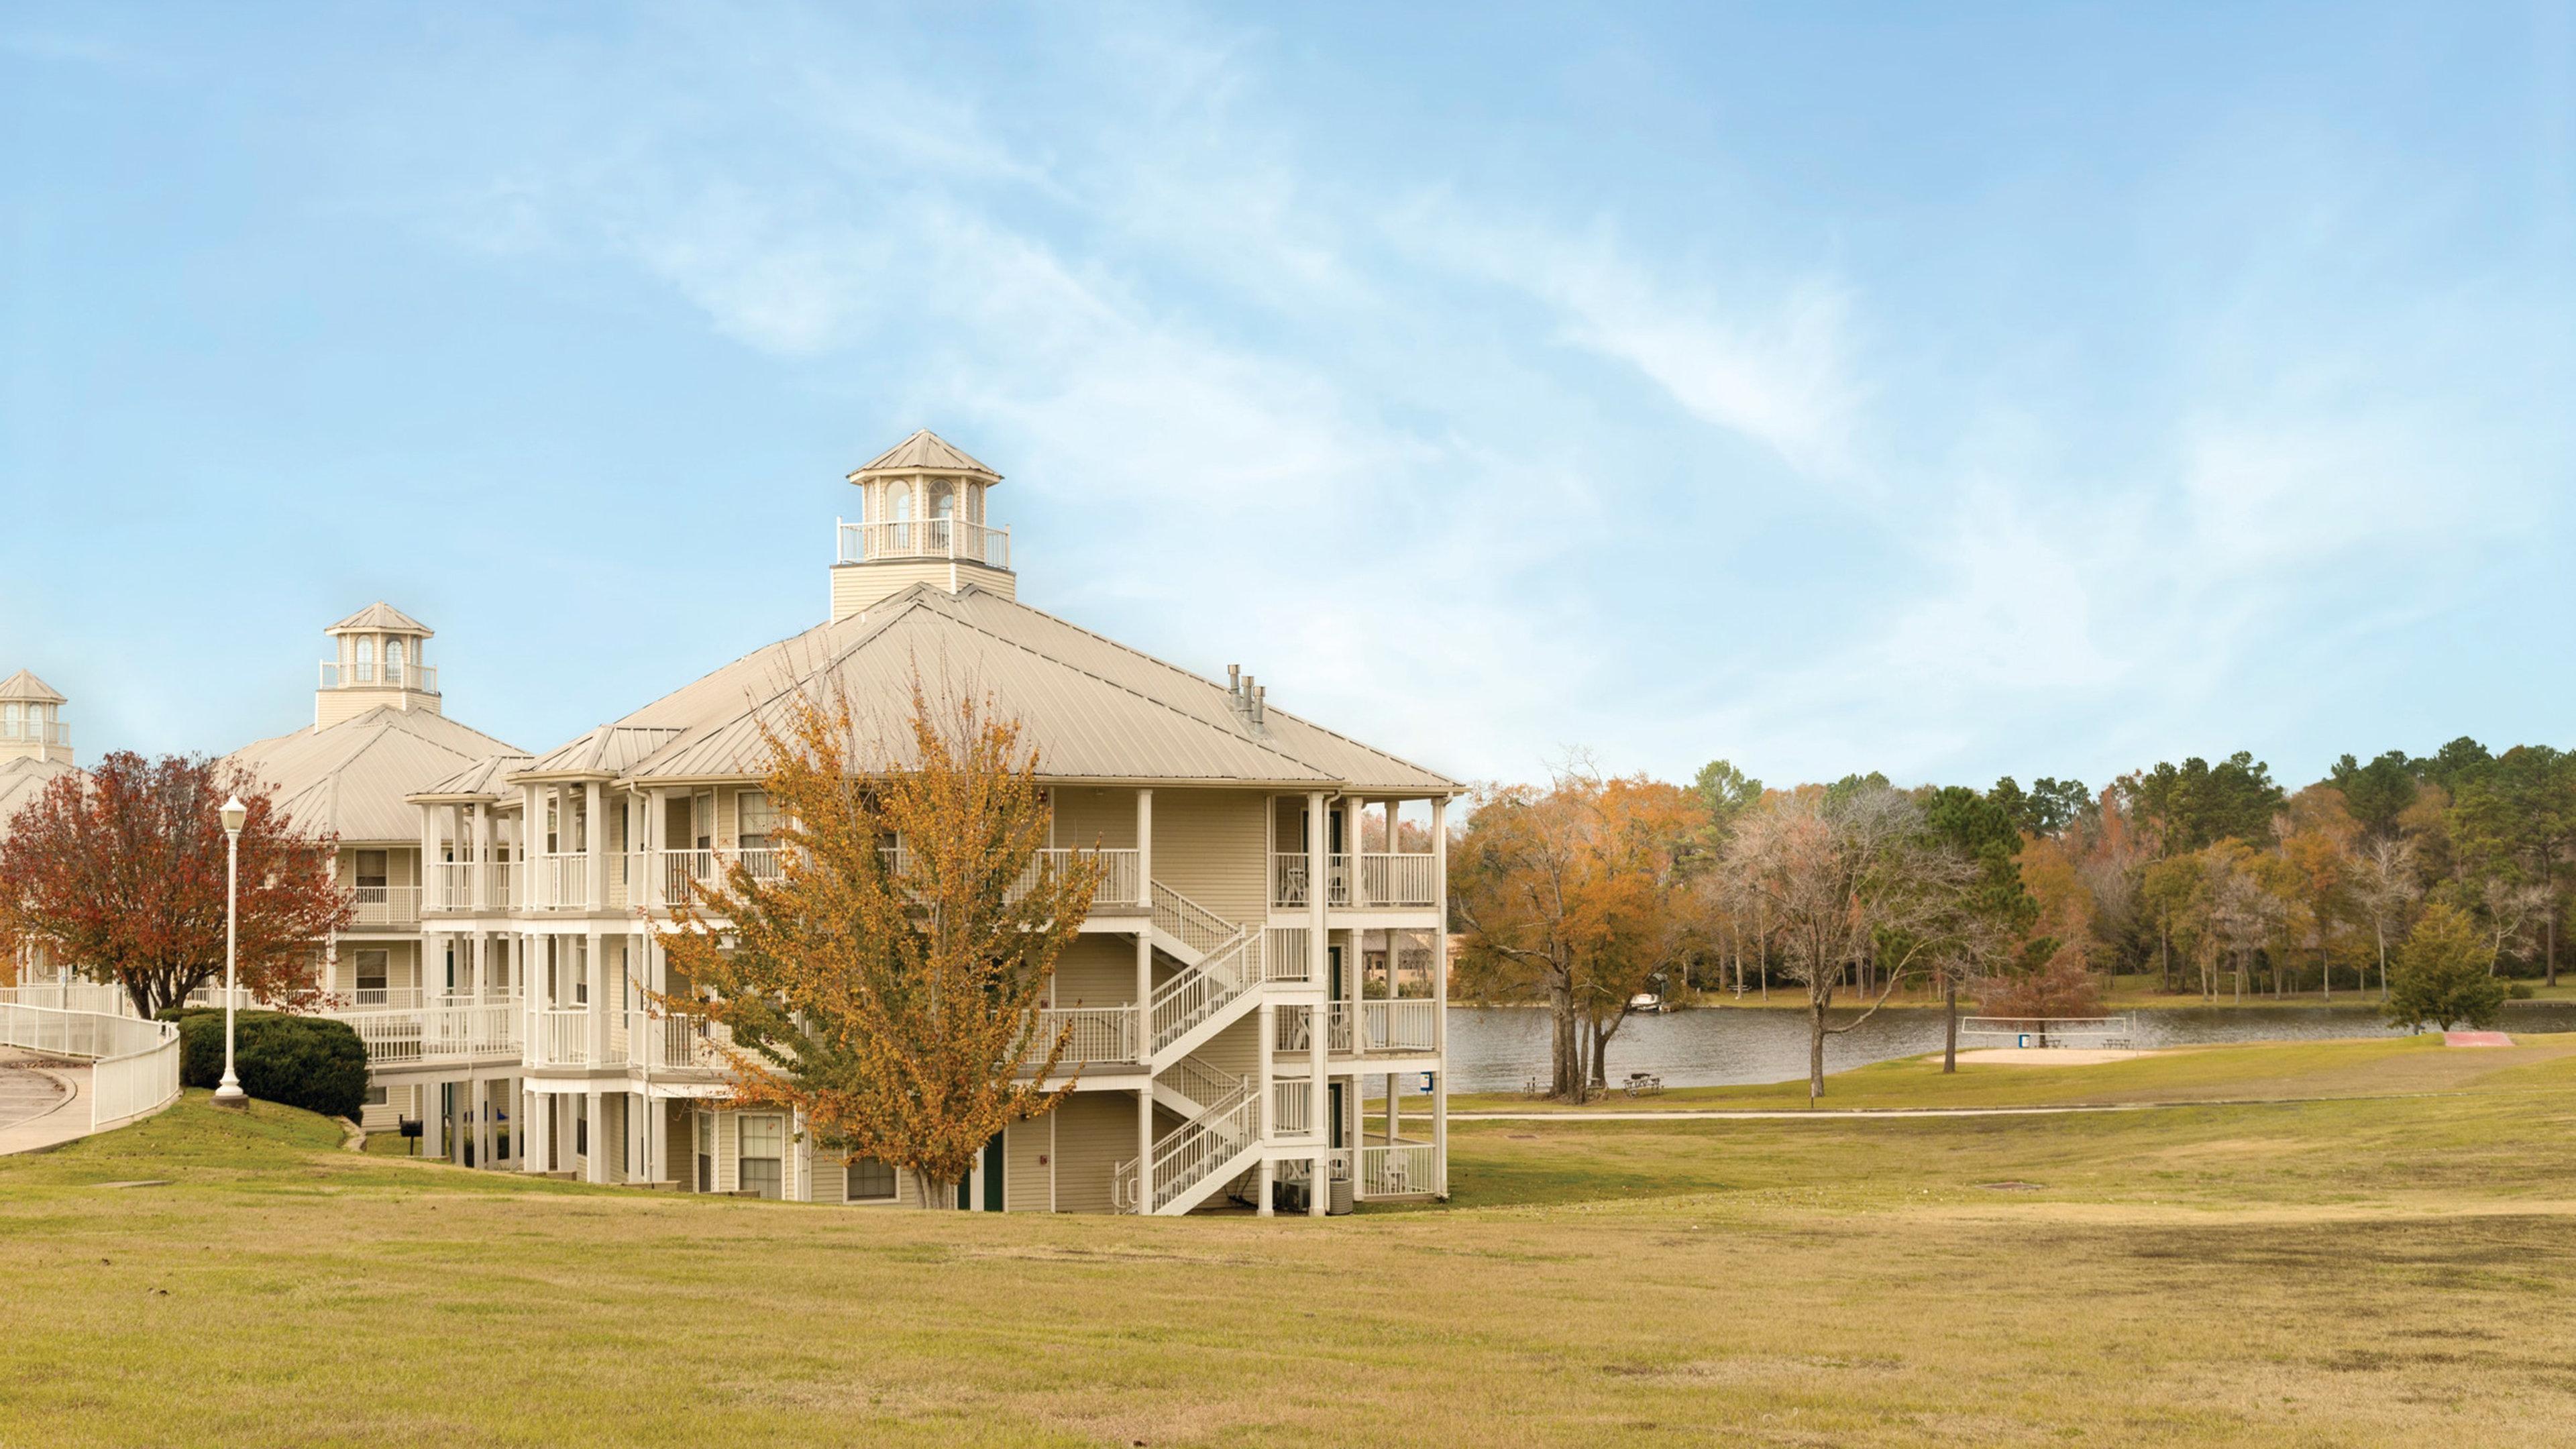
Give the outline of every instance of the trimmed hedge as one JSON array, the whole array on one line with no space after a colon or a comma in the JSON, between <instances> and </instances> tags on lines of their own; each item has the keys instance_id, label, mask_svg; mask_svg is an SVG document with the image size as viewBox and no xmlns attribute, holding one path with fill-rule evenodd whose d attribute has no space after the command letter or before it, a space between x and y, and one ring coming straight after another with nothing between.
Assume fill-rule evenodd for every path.
<instances>
[{"instance_id":1,"label":"trimmed hedge","mask_svg":"<svg viewBox=\"0 0 2576 1449\"><path fill-rule=\"evenodd\" d=\"M367 1059L363 1044L349 1024L322 1018L267 1011L239 1011L236 1017L235 1061L238 1078L248 1096L335 1116L356 1117L363 1107L367 1081ZM224 1057L224 1011L211 1008L173 1008L160 1015L180 1025L182 1085L210 1089L220 1083Z\"/></svg>"}]
</instances>

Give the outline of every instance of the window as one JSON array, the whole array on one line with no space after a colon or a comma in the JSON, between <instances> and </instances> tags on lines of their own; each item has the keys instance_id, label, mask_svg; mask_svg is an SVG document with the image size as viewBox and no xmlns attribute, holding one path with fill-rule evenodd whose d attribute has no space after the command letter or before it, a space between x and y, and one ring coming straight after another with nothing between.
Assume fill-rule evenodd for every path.
<instances>
[{"instance_id":1,"label":"window","mask_svg":"<svg viewBox=\"0 0 2576 1449\"><path fill-rule=\"evenodd\" d=\"M355 678L358 683L372 682L374 678L374 666L375 644L372 638L362 636L355 640Z\"/></svg>"},{"instance_id":2,"label":"window","mask_svg":"<svg viewBox=\"0 0 2576 1449\"><path fill-rule=\"evenodd\" d=\"M761 1198L776 1199L782 1197L783 1179L784 1120L774 1114L739 1118L740 1145L739 1178L741 1190L756 1192Z\"/></svg>"},{"instance_id":3,"label":"window","mask_svg":"<svg viewBox=\"0 0 2576 1449\"><path fill-rule=\"evenodd\" d=\"M852 1158L847 1161L845 1171L845 1195L847 1202L891 1201L896 1195L896 1182L893 1168L888 1164L870 1158Z\"/></svg>"},{"instance_id":4,"label":"window","mask_svg":"<svg viewBox=\"0 0 2576 1449\"><path fill-rule=\"evenodd\" d=\"M388 951L382 949L362 949L355 952L355 981L357 1004L364 1006L382 1006L387 1000Z\"/></svg>"},{"instance_id":5,"label":"window","mask_svg":"<svg viewBox=\"0 0 2576 1449\"><path fill-rule=\"evenodd\" d=\"M388 852L381 850L360 850L355 852L355 882L360 903L384 904L388 882Z\"/></svg>"},{"instance_id":6,"label":"window","mask_svg":"<svg viewBox=\"0 0 2576 1449\"><path fill-rule=\"evenodd\" d=\"M371 1107L381 1107L388 1104L388 1090L384 1085L369 1085L365 1090L364 1105Z\"/></svg>"},{"instance_id":7,"label":"window","mask_svg":"<svg viewBox=\"0 0 2576 1449\"><path fill-rule=\"evenodd\" d=\"M20 732L21 707L18 702L0 703L0 736L17 736Z\"/></svg>"},{"instance_id":8,"label":"window","mask_svg":"<svg viewBox=\"0 0 2576 1449\"><path fill-rule=\"evenodd\" d=\"M589 1120L586 1097L574 1097L575 1130L574 1152L585 1157L589 1151Z\"/></svg>"},{"instance_id":9,"label":"window","mask_svg":"<svg viewBox=\"0 0 2576 1449\"><path fill-rule=\"evenodd\" d=\"M774 821L773 809L764 791L744 790L737 795L739 847L746 851L770 849L770 835Z\"/></svg>"},{"instance_id":10,"label":"window","mask_svg":"<svg viewBox=\"0 0 2576 1449\"><path fill-rule=\"evenodd\" d=\"M404 681L405 651L403 643L399 640L389 640L385 647L386 682L401 685Z\"/></svg>"}]
</instances>

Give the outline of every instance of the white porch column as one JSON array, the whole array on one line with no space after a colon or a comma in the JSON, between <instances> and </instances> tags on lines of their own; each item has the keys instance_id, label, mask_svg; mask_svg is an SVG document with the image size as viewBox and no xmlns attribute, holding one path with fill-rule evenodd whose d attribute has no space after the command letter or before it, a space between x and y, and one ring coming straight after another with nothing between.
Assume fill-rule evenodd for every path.
<instances>
[{"instance_id":1,"label":"white porch column","mask_svg":"<svg viewBox=\"0 0 2576 1449\"><path fill-rule=\"evenodd\" d=\"M1434 1075L1433 1112L1433 1143L1435 1151L1435 1180L1437 1193L1445 1201L1448 1197L1446 1134L1448 1115L1447 1097L1448 1087L1445 1059Z\"/></svg>"},{"instance_id":2,"label":"white porch column","mask_svg":"<svg viewBox=\"0 0 2576 1449\"><path fill-rule=\"evenodd\" d=\"M1330 1159L1328 1153L1319 1153L1312 1159L1308 1213L1313 1219L1326 1216L1329 1199L1329 1181Z\"/></svg>"},{"instance_id":3,"label":"white porch column","mask_svg":"<svg viewBox=\"0 0 2576 1449\"><path fill-rule=\"evenodd\" d=\"M440 819L451 807L433 805L420 807L421 821L421 850L416 877L417 899L422 910L428 909L431 901L431 881L439 874L437 863L442 832Z\"/></svg>"},{"instance_id":4,"label":"white porch column","mask_svg":"<svg viewBox=\"0 0 2576 1449\"><path fill-rule=\"evenodd\" d=\"M1137 1140L1136 1209L1139 1214L1151 1214L1152 1208L1153 1101L1149 1079L1139 1090L1137 1096Z\"/></svg>"},{"instance_id":5,"label":"white porch column","mask_svg":"<svg viewBox=\"0 0 2576 1449\"><path fill-rule=\"evenodd\" d=\"M588 1000L583 1024L588 1045L588 1064L595 1069L607 1062L610 1042L608 973L605 949L607 938L593 931L582 936L583 953L581 980L585 983Z\"/></svg>"},{"instance_id":6,"label":"white porch column","mask_svg":"<svg viewBox=\"0 0 2576 1449\"><path fill-rule=\"evenodd\" d=\"M1368 900L1365 884L1364 857L1364 829L1367 800L1354 797L1346 805L1345 841L1351 861L1350 904L1355 908L1367 906Z\"/></svg>"},{"instance_id":7,"label":"white porch column","mask_svg":"<svg viewBox=\"0 0 2576 1449\"><path fill-rule=\"evenodd\" d=\"M529 1089L523 1077L521 1084L519 1115L516 1132L518 1153L521 1170L527 1173L541 1173L547 1169L548 1145L543 1109L545 1098Z\"/></svg>"},{"instance_id":8,"label":"white porch column","mask_svg":"<svg viewBox=\"0 0 2576 1449\"><path fill-rule=\"evenodd\" d=\"M1137 821L1136 826L1139 860L1138 904L1150 910L1152 903L1153 862L1152 853L1152 792L1150 788L1140 788L1137 793Z\"/></svg>"},{"instance_id":9,"label":"white porch column","mask_svg":"<svg viewBox=\"0 0 2576 1449\"><path fill-rule=\"evenodd\" d=\"M1329 994L1329 981L1326 972L1326 910L1328 859L1328 825L1325 815L1325 795L1321 792L1312 792L1307 795L1305 827L1307 863L1306 872L1310 981ZM1322 1037L1320 1021L1317 1039L1320 1044Z\"/></svg>"},{"instance_id":10,"label":"white porch column","mask_svg":"<svg viewBox=\"0 0 2576 1449\"><path fill-rule=\"evenodd\" d=\"M1435 881L1434 891L1436 926L1430 943L1434 996L1436 1002L1434 1050L1443 1054L1437 1082L1445 1088L1446 1011L1449 959L1447 940L1447 886L1446 871L1447 839L1445 817L1447 797L1434 797L1431 802L1431 828ZM1442 1169L1445 1194L1445 1159Z\"/></svg>"},{"instance_id":11,"label":"white porch column","mask_svg":"<svg viewBox=\"0 0 2576 1449\"><path fill-rule=\"evenodd\" d=\"M604 912L607 907L608 864L605 846L607 840L604 789L602 782L594 780L586 784L585 849L587 892L587 908L593 912Z\"/></svg>"},{"instance_id":12,"label":"white porch column","mask_svg":"<svg viewBox=\"0 0 2576 1449\"><path fill-rule=\"evenodd\" d=\"M644 1145L645 1170L650 1181L659 1182L670 1180L667 1108L664 1104L639 1093L638 1100L645 1112Z\"/></svg>"},{"instance_id":13,"label":"white porch column","mask_svg":"<svg viewBox=\"0 0 2576 1449\"><path fill-rule=\"evenodd\" d=\"M446 1096L444 1083L433 1080L424 1084L421 1089L423 1103L421 1112L422 1136L420 1140L420 1156L425 1159L445 1156L444 1116Z\"/></svg>"},{"instance_id":14,"label":"white porch column","mask_svg":"<svg viewBox=\"0 0 2576 1449\"><path fill-rule=\"evenodd\" d=\"M1138 1060L1150 1067L1153 1050L1152 1035L1152 944L1148 928L1137 933L1136 950L1134 1009L1137 1021Z\"/></svg>"},{"instance_id":15,"label":"white porch column","mask_svg":"<svg viewBox=\"0 0 2576 1449\"><path fill-rule=\"evenodd\" d=\"M583 1178L589 1183L604 1184L608 1182L607 1166L610 1156L605 1143L604 1090L593 1084L584 1094L588 1126Z\"/></svg>"},{"instance_id":16,"label":"white porch column","mask_svg":"<svg viewBox=\"0 0 2576 1449\"><path fill-rule=\"evenodd\" d=\"M475 1103L476 1139L475 1155L478 1166L488 1169L495 1166L496 1135L493 1106L499 1098L496 1082L476 1079L472 1085Z\"/></svg>"},{"instance_id":17,"label":"white porch column","mask_svg":"<svg viewBox=\"0 0 2576 1449\"><path fill-rule=\"evenodd\" d=\"M474 835L473 866L468 873L469 902L479 914L491 904L492 891L489 876L492 867L494 836L491 806L489 802L478 802L471 806L472 826Z\"/></svg>"},{"instance_id":18,"label":"white porch column","mask_svg":"<svg viewBox=\"0 0 2576 1449\"><path fill-rule=\"evenodd\" d=\"M1265 1155L1257 1164L1256 1215L1265 1218L1274 1216L1274 1163Z\"/></svg>"},{"instance_id":19,"label":"white porch column","mask_svg":"<svg viewBox=\"0 0 2576 1449\"><path fill-rule=\"evenodd\" d=\"M642 899L647 908L657 908L666 904L665 891L667 872L662 853L667 847L667 815L666 792L660 788L642 792L644 817L641 835L645 845L643 867L646 878Z\"/></svg>"}]
</instances>

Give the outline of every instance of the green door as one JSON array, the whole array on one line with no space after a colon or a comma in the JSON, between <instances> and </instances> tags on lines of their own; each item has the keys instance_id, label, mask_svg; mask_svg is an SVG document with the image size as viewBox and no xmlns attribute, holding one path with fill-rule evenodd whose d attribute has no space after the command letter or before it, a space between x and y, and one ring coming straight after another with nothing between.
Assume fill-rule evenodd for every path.
<instances>
[{"instance_id":1,"label":"green door","mask_svg":"<svg viewBox=\"0 0 2576 1449\"><path fill-rule=\"evenodd\" d=\"M997 1133L983 1148L981 1164L984 1176L983 1207L988 1213L1005 1211L1003 1136ZM973 1191L973 1178L971 1174L957 1184L957 1208L962 1211L971 1210L974 1204Z\"/></svg>"}]
</instances>

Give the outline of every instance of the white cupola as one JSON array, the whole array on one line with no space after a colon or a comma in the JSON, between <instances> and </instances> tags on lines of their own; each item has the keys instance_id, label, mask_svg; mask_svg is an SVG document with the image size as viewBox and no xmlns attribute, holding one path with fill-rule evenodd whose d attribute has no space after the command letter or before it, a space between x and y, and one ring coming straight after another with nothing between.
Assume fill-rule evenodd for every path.
<instances>
[{"instance_id":1,"label":"white cupola","mask_svg":"<svg viewBox=\"0 0 2576 1449\"><path fill-rule=\"evenodd\" d=\"M434 631L380 600L325 630L334 641L336 657L322 660L315 709L315 729L324 729L380 706L440 713L437 671L425 661L425 646Z\"/></svg>"},{"instance_id":2,"label":"white cupola","mask_svg":"<svg viewBox=\"0 0 2576 1449\"><path fill-rule=\"evenodd\" d=\"M67 699L29 671L21 670L0 683L0 761L28 758L69 765L75 762L67 726L59 716Z\"/></svg>"},{"instance_id":3,"label":"white cupola","mask_svg":"<svg viewBox=\"0 0 2576 1449\"><path fill-rule=\"evenodd\" d=\"M839 621L913 585L926 582L954 592L971 583L1009 598L1016 595L1008 529L988 524L987 495L1001 480L1000 475L925 428L848 475L848 481L859 490L859 517L836 523L837 559L832 576L832 618Z\"/></svg>"}]
</instances>

